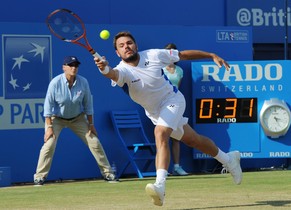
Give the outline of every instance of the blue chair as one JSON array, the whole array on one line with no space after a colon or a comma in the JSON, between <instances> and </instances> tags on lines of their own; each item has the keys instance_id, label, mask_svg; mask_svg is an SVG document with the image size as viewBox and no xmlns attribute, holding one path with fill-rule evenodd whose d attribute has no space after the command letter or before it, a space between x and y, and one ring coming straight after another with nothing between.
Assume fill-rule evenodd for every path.
<instances>
[{"instance_id":1,"label":"blue chair","mask_svg":"<svg viewBox=\"0 0 291 210\"><path fill-rule=\"evenodd\" d=\"M122 167L121 166L117 173L117 177L118 179L125 171L130 164L137 174L138 178L142 178L146 176L156 176L155 167L155 160L156 148L155 143L149 141L149 140L145 134L143 126L140 117L138 110L128 110L126 111L111 111L111 117L113 124L114 129L125 150L125 152L127 155L127 160ZM148 171L151 166L154 171Z\"/></svg>"}]
</instances>

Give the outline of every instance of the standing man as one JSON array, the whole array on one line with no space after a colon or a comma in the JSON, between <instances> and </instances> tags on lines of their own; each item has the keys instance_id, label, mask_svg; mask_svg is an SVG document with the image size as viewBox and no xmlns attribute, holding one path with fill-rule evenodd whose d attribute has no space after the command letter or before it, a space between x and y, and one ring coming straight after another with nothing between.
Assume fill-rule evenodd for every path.
<instances>
[{"instance_id":1,"label":"standing man","mask_svg":"<svg viewBox=\"0 0 291 210\"><path fill-rule=\"evenodd\" d=\"M127 86L131 98L145 109L146 114L151 120L155 126L154 131L157 151L156 158L156 168L157 176L154 184L147 184L145 189L155 205L162 206L164 201L166 181L170 159L169 138L171 137L181 141L190 147L195 148L213 157L221 163L231 174L235 184L240 184L242 180L242 171L240 165L240 152L236 151L226 153L220 150L211 139L195 132L188 123L188 119L183 116L185 110L186 104L183 94L167 80L162 70L164 66L183 60L204 59L212 59L220 67L223 65L227 70L229 67L228 63L215 54L197 50L188 50L180 51L172 49L152 49L139 52L137 46L135 39L130 32L119 32L114 38L114 45L117 55L121 58L121 62L114 68L109 67L104 56L103 59L93 58L101 73L111 80L120 87Z\"/></svg>"},{"instance_id":2,"label":"standing man","mask_svg":"<svg viewBox=\"0 0 291 210\"><path fill-rule=\"evenodd\" d=\"M183 76L183 69L175 63L171 63L163 68L164 73L171 83L174 86L179 89ZM172 146L172 154L174 166L173 167L172 175L177 176L185 176L189 174L184 170L180 164L180 141L171 138ZM166 45L165 49L177 49L176 45L172 43L170 43Z\"/></svg>"},{"instance_id":3,"label":"standing man","mask_svg":"<svg viewBox=\"0 0 291 210\"><path fill-rule=\"evenodd\" d=\"M96 160L102 175L106 181L112 182L115 181L115 176L112 171L109 162L101 144L97 136L97 133L93 123L93 106L91 93L88 82L84 77L78 75L78 71L80 63L76 56L68 56L64 58L63 66L63 73L55 77L49 84L44 104L45 130L44 139L44 143L40 151L36 172L34 175L34 184L37 186L42 186L50 170L58 138L63 128L68 128L74 132L89 148L92 154Z\"/></svg>"}]
</instances>

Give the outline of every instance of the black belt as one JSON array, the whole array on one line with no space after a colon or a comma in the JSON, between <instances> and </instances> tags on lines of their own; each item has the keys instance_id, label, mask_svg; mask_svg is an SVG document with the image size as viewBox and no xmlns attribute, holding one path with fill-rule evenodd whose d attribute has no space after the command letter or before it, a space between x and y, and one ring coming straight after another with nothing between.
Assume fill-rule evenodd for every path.
<instances>
[{"instance_id":1,"label":"black belt","mask_svg":"<svg viewBox=\"0 0 291 210\"><path fill-rule=\"evenodd\" d=\"M75 117L71 118L67 118L57 117L60 119L68 121L71 121L79 117L81 114L80 114Z\"/></svg>"}]
</instances>

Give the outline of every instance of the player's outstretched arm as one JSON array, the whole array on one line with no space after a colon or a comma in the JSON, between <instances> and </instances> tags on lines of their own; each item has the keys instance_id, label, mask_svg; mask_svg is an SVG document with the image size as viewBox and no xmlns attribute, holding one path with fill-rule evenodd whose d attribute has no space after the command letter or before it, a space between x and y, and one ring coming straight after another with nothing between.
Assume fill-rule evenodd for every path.
<instances>
[{"instance_id":1,"label":"player's outstretched arm","mask_svg":"<svg viewBox=\"0 0 291 210\"><path fill-rule=\"evenodd\" d=\"M230 67L228 63L223 59L217 55L216 54L203 51L197 50L183 50L185 51L180 51L179 54L180 60L188 60L205 59L211 59L220 67L224 66L228 71Z\"/></svg>"},{"instance_id":2,"label":"player's outstretched arm","mask_svg":"<svg viewBox=\"0 0 291 210\"><path fill-rule=\"evenodd\" d=\"M119 72L118 71L111 68L108 64L109 64L105 57L103 55L102 59L97 58L99 57L94 57L95 64L96 64L100 72L101 73L106 77L116 82L117 82L119 74ZM106 68L107 67L109 68Z\"/></svg>"}]
</instances>

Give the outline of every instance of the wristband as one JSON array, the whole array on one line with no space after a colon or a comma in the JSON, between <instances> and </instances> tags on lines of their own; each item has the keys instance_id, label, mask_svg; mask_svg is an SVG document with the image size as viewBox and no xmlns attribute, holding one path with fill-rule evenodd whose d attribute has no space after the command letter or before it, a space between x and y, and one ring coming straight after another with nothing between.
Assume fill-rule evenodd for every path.
<instances>
[{"instance_id":1,"label":"wristband","mask_svg":"<svg viewBox=\"0 0 291 210\"><path fill-rule=\"evenodd\" d=\"M90 122L89 126L93 126L95 124L91 123Z\"/></svg>"},{"instance_id":2,"label":"wristband","mask_svg":"<svg viewBox=\"0 0 291 210\"><path fill-rule=\"evenodd\" d=\"M108 66L107 65L103 71L98 68L101 74L102 73L104 75L108 74L110 70Z\"/></svg>"}]
</instances>

